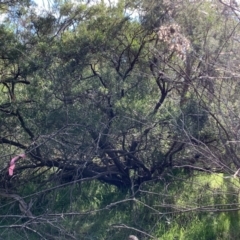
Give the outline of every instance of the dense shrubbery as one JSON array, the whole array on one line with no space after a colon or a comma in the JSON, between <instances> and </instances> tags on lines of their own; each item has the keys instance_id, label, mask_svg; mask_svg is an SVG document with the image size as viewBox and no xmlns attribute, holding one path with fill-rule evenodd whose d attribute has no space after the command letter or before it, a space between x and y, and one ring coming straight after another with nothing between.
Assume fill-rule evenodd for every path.
<instances>
[{"instance_id":1,"label":"dense shrubbery","mask_svg":"<svg viewBox=\"0 0 240 240\"><path fill-rule=\"evenodd\" d=\"M7 16L0 26L0 150L2 166L0 170L1 237L5 239L23 238L36 239L126 239L129 234L135 234L141 239L237 239L240 234L238 230L239 206L237 171L240 167L239 150L239 61L239 17L238 6L217 1L120 1L111 4L102 2L63 3L59 1L48 11L39 12L37 7L26 1L7 1L0 4L1 14ZM12 177L7 172L11 157L24 152L27 157L18 160Z\"/></svg>"}]
</instances>

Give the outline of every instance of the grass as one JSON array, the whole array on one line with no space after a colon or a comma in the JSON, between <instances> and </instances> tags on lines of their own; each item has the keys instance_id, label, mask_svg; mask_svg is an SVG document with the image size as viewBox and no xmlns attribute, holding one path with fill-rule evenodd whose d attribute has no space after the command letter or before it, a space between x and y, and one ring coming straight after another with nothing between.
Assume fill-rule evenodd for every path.
<instances>
[{"instance_id":1,"label":"grass","mask_svg":"<svg viewBox=\"0 0 240 240\"><path fill-rule=\"evenodd\" d=\"M150 182L142 186L139 194L135 196L136 200L131 199L129 193L120 191L117 189L106 184L102 184L98 182L93 182L65 188L48 194L40 202L36 202L32 209L33 214L42 214L39 205L43 209L49 207L56 213L63 213L63 217L56 224L62 228L66 229L68 233L74 233L78 239L97 239L101 240L114 239L118 240L126 239L129 234L137 235L141 240L150 239L145 233L156 237L160 240L190 240L194 239L203 240L211 240L240 239L240 217L238 209L239 199L239 180L234 178L226 178L221 174L207 174L201 173L187 178L185 174L177 173L173 178L157 183ZM0 236L8 240L13 239L18 235L18 239L24 238L26 233L30 240L37 239L34 233L30 233L22 229L8 229L5 233ZM63 235L50 225L46 223L38 226L38 230L53 233L61 239L65 239L65 235ZM84 213L91 210L97 210L97 211L81 215L64 216L64 212ZM30 190L35 187L27 188L30 191L23 194L31 194ZM109 204L119 202L119 203L106 208ZM11 223L2 221L2 225Z\"/></svg>"}]
</instances>

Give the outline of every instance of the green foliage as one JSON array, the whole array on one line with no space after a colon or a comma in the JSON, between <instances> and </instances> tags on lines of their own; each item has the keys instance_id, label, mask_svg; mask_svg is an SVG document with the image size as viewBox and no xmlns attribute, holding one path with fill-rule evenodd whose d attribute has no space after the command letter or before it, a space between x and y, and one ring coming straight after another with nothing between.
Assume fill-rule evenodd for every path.
<instances>
[{"instance_id":1,"label":"green foliage","mask_svg":"<svg viewBox=\"0 0 240 240\"><path fill-rule=\"evenodd\" d=\"M106 1L55 1L50 10L41 12L27 1L11 1L0 3L1 11L8 12L8 17L0 26L0 163L1 207L0 230L4 229L0 236L6 239L72 239L125 239L132 233L143 239L155 238L166 239L239 239L239 234L239 182L231 176L239 167L239 124L240 104L238 94L239 90L239 22L233 8L216 1L120 1L116 2ZM26 152L27 158L17 160L13 176L7 175L10 159L22 152Z\"/></svg>"},{"instance_id":2,"label":"green foliage","mask_svg":"<svg viewBox=\"0 0 240 240\"><path fill-rule=\"evenodd\" d=\"M202 131L206 125L208 121L208 114L194 99L190 99L190 101L185 105L181 108L181 112L179 117L178 118L176 123L180 131L184 131L196 138L200 137Z\"/></svg>"}]
</instances>

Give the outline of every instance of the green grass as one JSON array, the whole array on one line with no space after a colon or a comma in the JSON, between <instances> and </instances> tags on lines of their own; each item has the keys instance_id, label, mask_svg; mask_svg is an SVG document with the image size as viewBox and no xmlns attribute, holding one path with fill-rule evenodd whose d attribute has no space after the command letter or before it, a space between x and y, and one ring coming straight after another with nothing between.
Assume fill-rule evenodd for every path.
<instances>
[{"instance_id":1,"label":"green grass","mask_svg":"<svg viewBox=\"0 0 240 240\"><path fill-rule=\"evenodd\" d=\"M43 214L45 210L50 207L51 211L58 213L63 213L63 217L57 220L56 225L75 235L79 239L97 239L101 240L114 239L118 240L127 239L128 234L136 234L141 240L150 239L144 232L156 237L160 240L190 240L194 239L201 240L211 240L240 239L240 215L238 210L239 196L239 180L234 178L226 178L221 174L197 174L189 178L180 172L177 172L174 177L161 182L155 183L150 182L142 186L140 193L135 196L136 200L131 200L128 192L122 192L111 186L97 182L83 183L81 185L69 186L64 189L59 189L43 196L39 197L39 200L35 201L32 210L33 214ZM24 239L26 233L31 240L38 239L35 233L20 229L8 229L5 234L0 235L8 240L15 239ZM53 226L46 223L37 225L37 231L42 232L53 233L61 239L65 239L68 237L60 232ZM32 185L24 188L24 196L30 195L36 189ZM16 203L9 213L7 208L1 212L10 214L20 213ZM64 212L87 213L86 214L71 216L64 216ZM12 224L10 219L1 220L1 225ZM118 203L107 208L108 204ZM6 198L1 204L6 204ZM22 219L20 223L25 222Z\"/></svg>"}]
</instances>

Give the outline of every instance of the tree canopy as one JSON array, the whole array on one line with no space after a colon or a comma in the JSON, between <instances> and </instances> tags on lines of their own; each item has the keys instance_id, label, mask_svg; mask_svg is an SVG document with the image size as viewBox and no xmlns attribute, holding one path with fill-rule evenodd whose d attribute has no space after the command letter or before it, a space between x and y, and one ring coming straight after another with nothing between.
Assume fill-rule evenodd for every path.
<instances>
[{"instance_id":1,"label":"tree canopy","mask_svg":"<svg viewBox=\"0 0 240 240\"><path fill-rule=\"evenodd\" d=\"M83 214L89 214L89 221L102 221L93 216L102 209L111 209L120 205L136 215L138 207L129 203L146 203L157 215L160 222L162 211L168 212L171 204L177 203L167 195L162 196L169 206L156 208L157 199L149 193L160 191L178 196L178 189L187 189L193 176L221 176L225 178L237 177L240 168L239 129L240 115L239 100L239 33L239 8L237 3L217 0L205 1L176 0L172 1L143 0L139 1L122 0L116 1L54 1L47 10L41 10L34 2L10 0L0 3L2 17L0 28L0 163L0 193L3 216L2 223L5 236L7 229L19 229L18 236L28 235L30 239L97 239L77 229L84 220L77 222L74 217ZM157 230L144 229L144 221L151 219L150 212L144 216L140 226L112 225L109 231L114 236L113 229L139 230L143 239L160 237ZM9 176L8 170L11 158L25 153L26 158L20 158L15 162L13 176ZM229 181L226 188L236 192ZM99 239L111 239L102 233ZM238 201L230 209L239 208ZM199 206L208 204L201 199ZM120 222L124 222L124 216L119 216ZM165 191L170 183L172 189ZM124 235L115 239L123 239Z\"/></svg>"}]
</instances>

